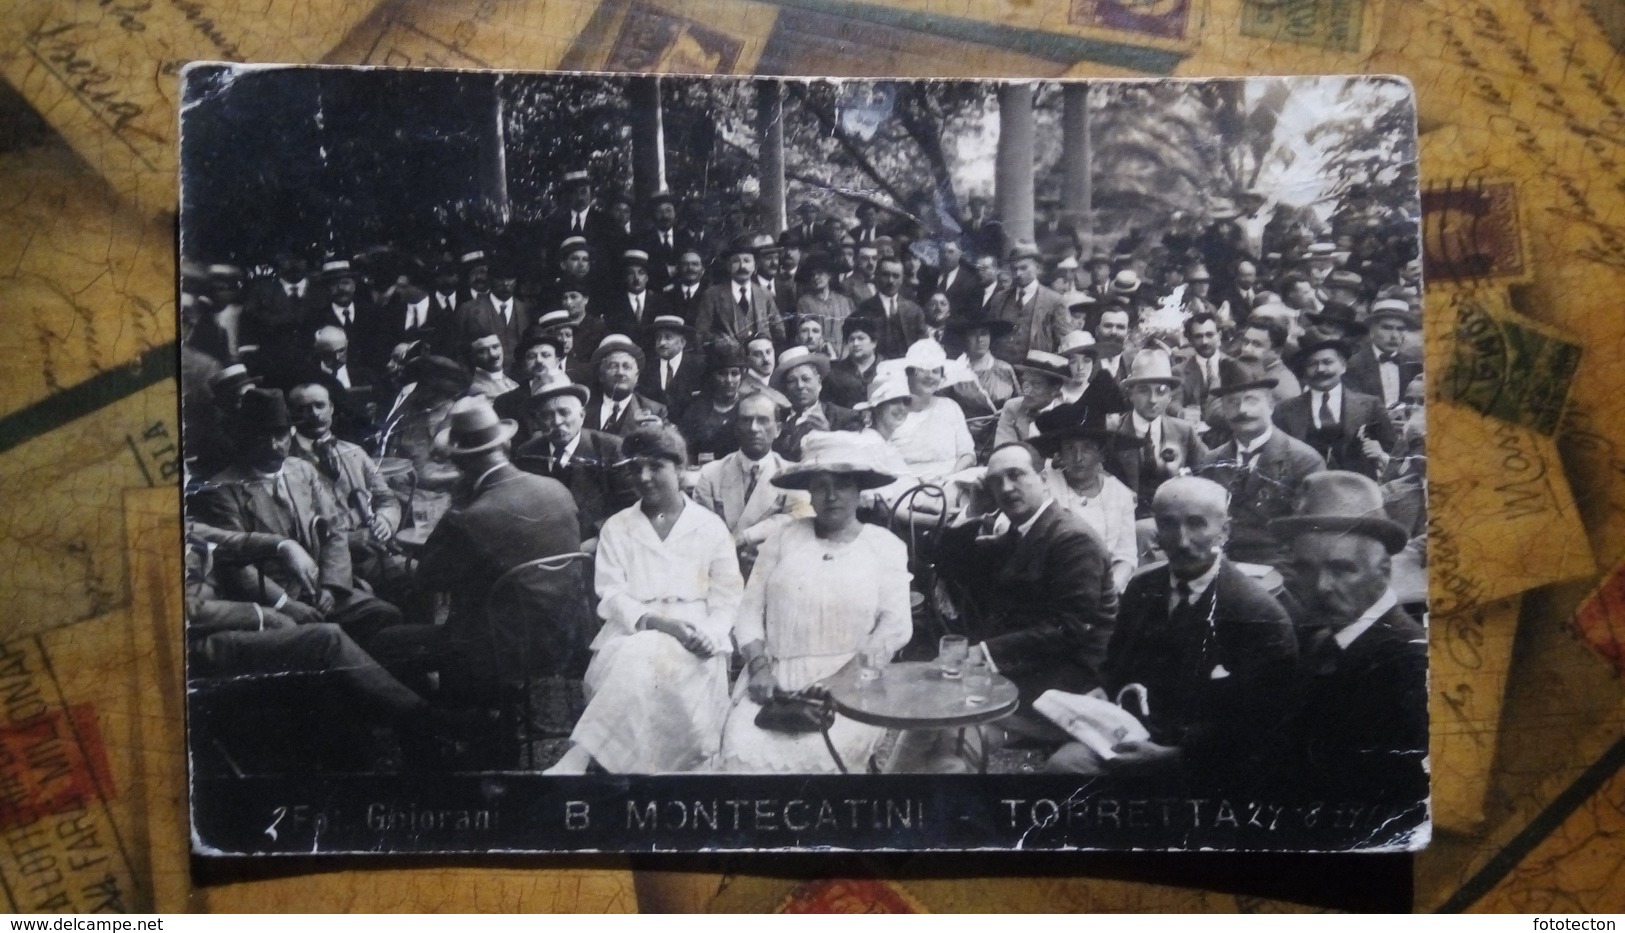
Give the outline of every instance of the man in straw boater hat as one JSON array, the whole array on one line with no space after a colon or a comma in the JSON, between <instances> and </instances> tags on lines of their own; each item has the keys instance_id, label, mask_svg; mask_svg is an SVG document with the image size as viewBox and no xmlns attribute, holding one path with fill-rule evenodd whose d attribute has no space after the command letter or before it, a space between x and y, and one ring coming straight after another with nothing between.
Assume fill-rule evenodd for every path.
<instances>
[{"instance_id":1,"label":"man in straw boater hat","mask_svg":"<svg viewBox=\"0 0 1625 933\"><path fill-rule=\"evenodd\" d=\"M1194 471L1223 485L1230 494L1231 535L1225 553L1235 561L1275 564L1284 559L1282 549L1268 526L1272 520L1289 515L1301 484L1310 475L1325 470L1324 460L1313 448L1273 426L1275 380L1247 363L1225 360L1220 365L1220 384L1211 391L1219 400L1219 411L1232 439L1205 453Z\"/></svg>"},{"instance_id":2,"label":"man in straw boater hat","mask_svg":"<svg viewBox=\"0 0 1625 933\"><path fill-rule=\"evenodd\" d=\"M1028 350L1023 360L1012 365L1017 375L1021 394L1008 400L1001 408L993 442L1000 445L1016 441L1025 441L1038 432L1032 420L1039 414L1062 405L1061 391L1071 372L1067 358L1054 353L1038 350Z\"/></svg>"},{"instance_id":3,"label":"man in straw boater hat","mask_svg":"<svg viewBox=\"0 0 1625 933\"><path fill-rule=\"evenodd\" d=\"M1421 331L1421 320L1404 299L1384 298L1374 302L1365 320L1372 339L1349 358L1344 385L1352 390L1381 398L1384 406L1390 408L1402 401L1403 392L1422 370L1420 353L1408 344L1408 336Z\"/></svg>"},{"instance_id":4,"label":"man in straw boater hat","mask_svg":"<svg viewBox=\"0 0 1625 933\"><path fill-rule=\"evenodd\" d=\"M533 325L538 335L550 336L558 340L561 367L571 381L586 384L593 382L593 370L589 361L583 358L584 350L577 350L577 340L582 337L582 330L585 320L585 303L576 311L564 306L544 313Z\"/></svg>"},{"instance_id":5,"label":"man in straw boater hat","mask_svg":"<svg viewBox=\"0 0 1625 933\"><path fill-rule=\"evenodd\" d=\"M675 313L664 313L647 319L643 334L647 344L655 350L653 358L641 374L639 390L643 395L666 406L672 423L680 423L684 412L703 387L705 362L698 348L698 333Z\"/></svg>"},{"instance_id":6,"label":"man in straw boater hat","mask_svg":"<svg viewBox=\"0 0 1625 933\"><path fill-rule=\"evenodd\" d=\"M711 344L725 340L741 346L754 336L769 336L777 347L785 343L784 323L771 296L754 280L755 264L753 237L747 233L734 238L725 259L729 277L727 282L719 283L708 289L701 300L695 324L703 339Z\"/></svg>"},{"instance_id":7,"label":"man in straw boater hat","mask_svg":"<svg viewBox=\"0 0 1625 933\"><path fill-rule=\"evenodd\" d=\"M643 423L664 421L668 412L665 406L636 392L641 372L647 362L645 353L631 338L621 334L610 334L602 339L591 360L596 377L586 413L587 427L625 437Z\"/></svg>"},{"instance_id":8,"label":"man in straw boater hat","mask_svg":"<svg viewBox=\"0 0 1625 933\"><path fill-rule=\"evenodd\" d=\"M1153 501L1157 541L1168 560L1144 566L1127 584L1106 655L1104 684L1108 698L1143 695L1142 720L1150 733L1149 740L1119 744L1108 761L1082 743L1068 743L1049 760L1048 771L1085 774L1176 774L1212 787L1255 783L1279 755L1298 659L1296 634L1290 616L1269 592L1222 554L1230 524L1224 487L1199 477L1181 476L1162 484Z\"/></svg>"},{"instance_id":9,"label":"man in straw boater hat","mask_svg":"<svg viewBox=\"0 0 1625 933\"><path fill-rule=\"evenodd\" d=\"M525 333L518 346L519 361L523 379L517 387L493 399L493 406L500 417L516 421L520 427L515 439L515 445L524 443L538 428L530 400L547 386L558 380L571 381L565 371L566 347L557 333L534 325Z\"/></svg>"},{"instance_id":10,"label":"man in straw boater hat","mask_svg":"<svg viewBox=\"0 0 1625 933\"><path fill-rule=\"evenodd\" d=\"M1387 517L1380 488L1369 478L1345 471L1329 471L1306 479L1291 515L1274 520L1271 527L1293 555L1282 569L1288 589L1316 624L1300 628L1301 683L1294 725L1281 777L1283 789L1328 801L1372 802L1383 799L1412 804L1426 796L1424 761L1428 750L1426 632L1400 607L1390 584L1392 555L1405 548L1405 530Z\"/></svg>"},{"instance_id":11,"label":"man in straw boater hat","mask_svg":"<svg viewBox=\"0 0 1625 933\"><path fill-rule=\"evenodd\" d=\"M567 489L555 480L523 472L509 462L508 447L518 426L498 417L487 400L470 396L458 400L436 441L462 475L456 504L441 518L418 555L418 584L450 594L450 613L433 638L423 639L423 650L442 674L442 688L453 693L466 690L478 698L517 672L510 669L522 658L533 665L531 673L553 673L570 663L587 616L581 578L569 575L528 577L518 583L528 605L553 605L547 624L523 634L497 630L498 621L487 616L488 603L495 583L515 566L582 550L577 506Z\"/></svg>"},{"instance_id":12,"label":"man in straw boater hat","mask_svg":"<svg viewBox=\"0 0 1625 933\"><path fill-rule=\"evenodd\" d=\"M489 287L486 293L469 301L458 309L454 326L460 350L464 350L475 339L488 333L499 337L506 369L512 374L518 374L519 368L515 362L518 343L531 322L530 305L517 297L518 268L507 254L497 254L489 264Z\"/></svg>"},{"instance_id":13,"label":"man in straw boater hat","mask_svg":"<svg viewBox=\"0 0 1625 933\"><path fill-rule=\"evenodd\" d=\"M545 385L532 397L531 406L538 430L514 451L513 463L524 471L557 480L569 490L578 510L583 550L590 552L604 521L613 513L632 504L635 498L628 480L617 467L621 460L621 437L583 427L590 392L583 386L560 379Z\"/></svg>"},{"instance_id":14,"label":"man in straw boater hat","mask_svg":"<svg viewBox=\"0 0 1625 933\"><path fill-rule=\"evenodd\" d=\"M607 333L619 333L636 339L642 336L651 321L658 317L672 313L667 296L650 288L649 257L643 250L626 250L619 258L622 275L622 287L605 296L603 306L594 308L602 315Z\"/></svg>"},{"instance_id":15,"label":"man in straw boater hat","mask_svg":"<svg viewBox=\"0 0 1625 933\"><path fill-rule=\"evenodd\" d=\"M1343 383L1350 349L1343 338L1306 338L1300 351L1308 387L1304 394L1279 404L1272 417L1277 427L1310 446L1325 459L1329 469L1354 471L1377 480L1388 461L1396 440L1394 425L1380 399L1350 389Z\"/></svg>"},{"instance_id":16,"label":"man in straw boater hat","mask_svg":"<svg viewBox=\"0 0 1625 933\"><path fill-rule=\"evenodd\" d=\"M1118 443L1107 465L1136 495L1136 517L1143 520L1150 518L1152 498L1163 481L1194 468L1206 451L1193 424L1165 414L1181 381L1173 373L1169 354L1160 348L1146 348L1135 355L1128 377L1120 383L1130 402L1130 411L1120 419L1117 430ZM1151 529L1148 525L1142 529L1142 538L1148 539Z\"/></svg>"},{"instance_id":17,"label":"man in straw boater hat","mask_svg":"<svg viewBox=\"0 0 1625 933\"><path fill-rule=\"evenodd\" d=\"M812 431L856 431L861 429L861 418L855 411L822 399L822 384L830 372L831 362L827 357L797 345L786 350L780 355L770 381L770 388L781 393L790 403L791 411L773 448L782 456L793 461L800 460L802 441Z\"/></svg>"}]
</instances>

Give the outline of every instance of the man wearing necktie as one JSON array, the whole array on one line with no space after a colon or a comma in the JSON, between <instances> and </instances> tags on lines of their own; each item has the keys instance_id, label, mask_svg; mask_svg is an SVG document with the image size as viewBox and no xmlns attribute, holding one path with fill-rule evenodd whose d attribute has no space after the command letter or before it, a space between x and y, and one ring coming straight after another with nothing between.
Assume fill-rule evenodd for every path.
<instances>
[{"instance_id":1,"label":"man wearing necktie","mask_svg":"<svg viewBox=\"0 0 1625 933\"><path fill-rule=\"evenodd\" d=\"M1183 325L1184 335L1193 352L1191 356L1180 363L1177 372L1181 380L1179 403L1185 419L1194 422L1209 420L1208 409L1212 388L1218 384L1218 370L1220 361L1229 357L1221 352L1221 332L1216 317L1210 313L1202 312L1188 316Z\"/></svg>"},{"instance_id":2,"label":"man wearing necktie","mask_svg":"<svg viewBox=\"0 0 1625 933\"><path fill-rule=\"evenodd\" d=\"M676 277L679 255L692 246L691 237L677 227L678 213L675 197L668 191L662 190L652 195L647 204L651 224L650 228L635 239L635 247L648 254L650 290L657 292L664 290Z\"/></svg>"},{"instance_id":3,"label":"man wearing necktie","mask_svg":"<svg viewBox=\"0 0 1625 933\"><path fill-rule=\"evenodd\" d=\"M241 441L235 463L214 476L191 500L191 510L203 523L231 531L266 532L293 540L318 561L320 585L312 592L279 562L258 562L222 571L233 598L251 601L280 611L300 623L324 621L335 623L373 655L373 638L403 621L398 608L357 588L347 534L351 522L346 509L336 499L331 484L310 461L290 456L293 440L287 404L281 391L249 389L244 394L234 427Z\"/></svg>"},{"instance_id":4,"label":"man wearing necktie","mask_svg":"<svg viewBox=\"0 0 1625 933\"><path fill-rule=\"evenodd\" d=\"M695 325L707 347L723 339L737 346L743 346L752 336L769 336L777 347L785 345L785 330L782 318L777 314L771 297L754 281L755 267L753 235L743 233L733 241L727 256L728 281L714 285L703 295Z\"/></svg>"},{"instance_id":5,"label":"man wearing necktie","mask_svg":"<svg viewBox=\"0 0 1625 933\"><path fill-rule=\"evenodd\" d=\"M1225 554L1239 562L1278 564L1286 555L1268 526L1271 521L1290 514L1299 488L1306 478L1325 469L1323 457L1305 443L1273 425L1275 380L1255 365L1224 359L1220 364L1220 384L1211 391L1219 398L1219 413L1231 433L1231 439L1205 453L1194 472L1222 484L1230 494L1231 531Z\"/></svg>"},{"instance_id":6,"label":"man wearing necktie","mask_svg":"<svg viewBox=\"0 0 1625 933\"><path fill-rule=\"evenodd\" d=\"M606 333L617 333L636 338L641 337L653 319L670 314L670 308L666 295L650 289L650 256L644 250L626 250L621 257L623 290L613 296L601 310L604 317Z\"/></svg>"},{"instance_id":7,"label":"man wearing necktie","mask_svg":"<svg viewBox=\"0 0 1625 933\"><path fill-rule=\"evenodd\" d=\"M592 357L592 369L597 375L597 381L587 406L586 423L588 427L624 438L645 421L665 421L668 414L666 406L636 391L641 372L648 364L646 353L630 338L620 334L611 334L603 339Z\"/></svg>"},{"instance_id":8,"label":"man wearing necktie","mask_svg":"<svg viewBox=\"0 0 1625 933\"><path fill-rule=\"evenodd\" d=\"M678 315L691 325L697 322L701 305L706 289L704 282L706 271L704 257L697 251L685 248L676 256L676 270L673 280L664 290L670 312Z\"/></svg>"},{"instance_id":9,"label":"man wearing necktie","mask_svg":"<svg viewBox=\"0 0 1625 933\"><path fill-rule=\"evenodd\" d=\"M896 359L904 356L912 344L926 336L925 311L901 293L904 274L902 261L894 259L884 259L877 263L874 281L877 293L857 305L856 316L866 317L880 324L879 333L875 334L878 354L884 358Z\"/></svg>"},{"instance_id":10,"label":"man wearing necktie","mask_svg":"<svg viewBox=\"0 0 1625 933\"><path fill-rule=\"evenodd\" d=\"M577 508L581 537L590 550L604 521L615 512L631 505L636 498L629 479L618 465L621 459L621 437L585 427L585 413L591 395L586 387L558 380L537 393L530 401L540 430L514 451L513 464L522 470L559 481L569 490Z\"/></svg>"},{"instance_id":11,"label":"man wearing necktie","mask_svg":"<svg viewBox=\"0 0 1625 933\"><path fill-rule=\"evenodd\" d=\"M510 378L522 377L517 354L518 345L530 322L531 313L529 305L516 297L518 271L512 260L500 255L489 264L489 289L487 293L466 303L458 309L456 329L459 351L464 350L475 340L487 334L496 334L501 344L505 371Z\"/></svg>"},{"instance_id":12,"label":"man wearing necktie","mask_svg":"<svg viewBox=\"0 0 1625 933\"><path fill-rule=\"evenodd\" d=\"M1414 805L1427 795L1426 755L1428 750L1426 633L1399 603L1390 585L1392 558L1408 544L1405 530L1387 517L1382 491L1374 481L1354 473L1330 470L1305 481L1297 511L1272 525L1293 554L1286 576L1288 589L1302 607L1300 682L1284 757L1283 787L1310 799L1346 799Z\"/></svg>"},{"instance_id":13,"label":"man wearing necktie","mask_svg":"<svg viewBox=\"0 0 1625 933\"><path fill-rule=\"evenodd\" d=\"M806 491L778 489L768 481L790 462L772 449L780 429L777 406L768 395L758 394L739 400L737 430L739 449L702 466L692 496L696 502L716 513L728 527L741 554L742 568L747 574L756 550L771 534L795 518L812 517L811 501Z\"/></svg>"},{"instance_id":14,"label":"man wearing necktie","mask_svg":"<svg viewBox=\"0 0 1625 933\"><path fill-rule=\"evenodd\" d=\"M698 333L675 314L664 313L650 318L643 333L647 343L652 344L654 352L652 364L642 372L639 387L640 394L666 405L669 419L675 424L681 422L683 413L703 386L704 359L697 349Z\"/></svg>"},{"instance_id":15,"label":"man wearing necktie","mask_svg":"<svg viewBox=\"0 0 1625 933\"><path fill-rule=\"evenodd\" d=\"M1344 380L1349 349L1342 339L1323 339L1306 342L1301 349L1308 389L1300 396L1283 402L1275 409L1273 420L1277 427L1309 445L1326 460L1329 469L1354 471L1375 479L1380 476L1395 445L1396 435L1392 421L1380 399L1349 389Z\"/></svg>"},{"instance_id":16,"label":"man wearing necktie","mask_svg":"<svg viewBox=\"0 0 1625 933\"><path fill-rule=\"evenodd\" d=\"M1403 299L1389 298L1375 301L1366 319L1370 332L1370 343L1350 356L1345 382L1346 386L1362 393L1380 398L1386 408L1391 408L1400 403L1405 389L1421 371L1420 352L1408 345L1410 337L1420 331L1420 319Z\"/></svg>"},{"instance_id":17,"label":"man wearing necktie","mask_svg":"<svg viewBox=\"0 0 1625 933\"><path fill-rule=\"evenodd\" d=\"M1172 774L1208 785L1232 786L1257 779L1280 749L1280 737L1298 656L1297 637L1287 612L1266 589L1222 556L1230 526L1226 489L1211 481L1187 476L1170 479L1157 490L1152 507L1157 542L1167 557L1166 564L1150 564L1131 579L1124 593L1105 659L1105 695L1114 700L1135 684L1142 690L1150 713L1141 717L1151 735L1148 741L1124 743L1113 749L1117 756L1107 762L1079 742L1066 745L1050 759L1048 770L1069 773Z\"/></svg>"}]
</instances>

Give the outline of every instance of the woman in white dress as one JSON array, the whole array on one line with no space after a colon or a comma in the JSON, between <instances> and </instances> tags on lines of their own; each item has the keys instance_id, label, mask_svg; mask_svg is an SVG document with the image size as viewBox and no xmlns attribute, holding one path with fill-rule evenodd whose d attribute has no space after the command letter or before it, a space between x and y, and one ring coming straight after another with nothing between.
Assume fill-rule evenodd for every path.
<instances>
[{"instance_id":1,"label":"woman in white dress","mask_svg":"<svg viewBox=\"0 0 1625 933\"><path fill-rule=\"evenodd\" d=\"M820 734L784 734L756 726L757 715L774 693L795 693L819 683L867 652L889 659L910 640L912 629L906 547L890 531L857 521L860 492L889 484L894 477L876 468L876 442L873 436L848 432L814 432L805 439L803 461L773 476L773 485L810 491L815 517L791 522L762 546L734 626L746 668L736 682L718 761L719 770L749 773L817 773L837 770ZM859 771L884 735L884 730L837 716L828 734L845 764Z\"/></svg>"},{"instance_id":2,"label":"woman in white dress","mask_svg":"<svg viewBox=\"0 0 1625 933\"><path fill-rule=\"evenodd\" d=\"M1045 484L1056 505L1080 517L1101 539L1110 555L1112 579L1117 592L1122 593L1138 565L1139 553L1136 532L1135 495L1126 485L1103 469L1105 453L1116 441L1116 435L1104 428L1103 418L1077 406L1068 406L1040 414L1034 422L1040 433L1029 442L1052 461L1045 471Z\"/></svg>"},{"instance_id":3,"label":"woman in white dress","mask_svg":"<svg viewBox=\"0 0 1625 933\"><path fill-rule=\"evenodd\" d=\"M936 394L944 387L947 356L939 343L928 338L913 343L902 361L911 395L908 415L890 436L889 442L900 451L911 472L925 482L941 486L953 474L975 465L975 449L962 409L954 402Z\"/></svg>"},{"instance_id":4,"label":"woman in white dress","mask_svg":"<svg viewBox=\"0 0 1625 933\"><path fill-rule=\"evenodd\" d=\"M687 453L682 437L669 426L648 426L632 432L621 451L631 462L640 502L607 518L600 533L596 561L596 585L603 626L589 648L595 653L583 680L587 706L571 735L573 746L549 774L582 773L593 763L613 774L645 774L709 769L717 751L729 705L727 678L733 620L744 591L732 536L721 519L680 492L679 475Z\"/></svg>"}]
</instances>

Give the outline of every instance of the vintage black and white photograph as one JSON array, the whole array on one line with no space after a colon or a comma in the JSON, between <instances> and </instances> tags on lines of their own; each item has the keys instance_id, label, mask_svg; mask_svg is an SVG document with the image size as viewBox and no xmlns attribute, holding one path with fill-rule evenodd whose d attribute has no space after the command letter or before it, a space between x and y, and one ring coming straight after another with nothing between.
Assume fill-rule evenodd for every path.
<instances>
[{"instance_id":1,"label":"vintage black and white photograph","mask_svg":"<svg viewBox=\"0 0 1625 933\"><path fill-rule=\"evenodd\" d=\"M186 669L194 847L199 854L784 849L1031 849L1416 850L1428 842L1425 423L1415 111L1407 82L1363 76L1134 81L792 80L198 64L183 73L179 282L186 483Z\"/></svg>"}]
</instances>

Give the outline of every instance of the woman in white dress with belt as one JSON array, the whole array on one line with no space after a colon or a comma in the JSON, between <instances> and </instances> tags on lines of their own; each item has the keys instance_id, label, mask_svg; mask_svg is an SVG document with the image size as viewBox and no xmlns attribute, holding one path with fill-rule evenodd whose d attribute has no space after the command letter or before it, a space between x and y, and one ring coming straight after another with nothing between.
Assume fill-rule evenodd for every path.
<instances>
[{"instance_id":1,"label":"woman in white dress with belt","mask_svg":"<svg viewBox=\"0 0 1625 933\"><path fill-rule=\"evenodd\" d=\"M837 768L820 734L772 732L755 724L762 705L776 692L795 693L820 682L868 651L888 659L910 640L912 629L906 547L888 530L856 520L861 491L890 484L894 477L878 468L878 438L850 432L813 432L805 440L803 461L771 478L777 487L809 490L815 517L791 522L762 546L734 624L745 668L737 680L718 760L718 770L751 773L831 773ZM884 735L884 730L837 716L829 735L843 762L859 771Z\"/></svg>"},{"instance_id":2,"label":"woman in white dress with belt","mask_svg":"<svg viewBox=\"0 0 1625 933\"><path fill-rule=\"evenodd\" d=\"M710 769L717 751L729 705L727 678L733 620L744 589L732 536L721 519L680 492L677 478L687 458L684 440L672 427L656 426L637 429L626 440L621 451L631 462L640 502L608 518L601 529L596 557L596 584L602 628L590 646L594 656L583 681L587 705L571 736L574 745L548 774L580 774L594 764L613 774L646 774Z\"/></svg>"}]
</instances>

